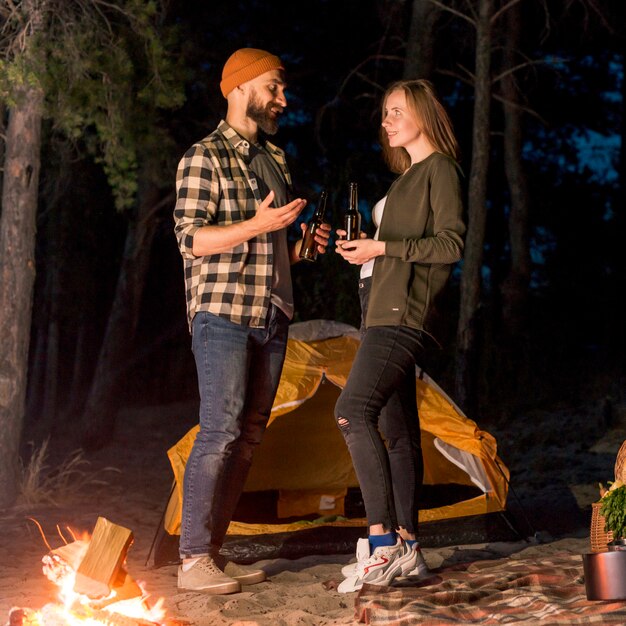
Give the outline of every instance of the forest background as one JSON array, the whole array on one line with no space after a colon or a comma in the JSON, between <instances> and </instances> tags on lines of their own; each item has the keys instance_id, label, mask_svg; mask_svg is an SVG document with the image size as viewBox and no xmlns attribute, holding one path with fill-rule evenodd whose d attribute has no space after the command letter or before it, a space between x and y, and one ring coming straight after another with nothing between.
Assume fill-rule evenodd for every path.
<instances>
[{"instance_id":1,"label":"forest background","mask_svg":"<svg viewBox=\"0 0 626 626\"><path fill-rule=\"evenodd\" d=\"M624 401L625 328L623 243L625 220L624 98L625 2L606 0L239 0L200 2L177 0L0 0L0 161L3 165L0 235L0 507L15 500L21 461L49 438L67 438L89 450L107 445L121 407L161 405L196 400L197 386L186 319L182 264L173 233L174 182L177 162L191 144L209 134L226 112L218 84L225 59L238 47L261 47L281 56L287 68L289 105L274 142L286 149L297 193L310 201L300 220L308 219L322 188L329 190L330 222L337 227L347 206L349 181L357 181L365 229L371 232L371 208L394 179L382 162L378 141L381 93L394 79L429 77L449 110L460 142L469 227L464 260L456 266L443 349L430 352L422 365L472 418L504 431L513 420L532 419L532 412L591 402L602 405L609 420L612 406ZM331 251L314 263L293 266L297 321L321 318L359 325L356 271Z\"/></svg>"}]
</instances>

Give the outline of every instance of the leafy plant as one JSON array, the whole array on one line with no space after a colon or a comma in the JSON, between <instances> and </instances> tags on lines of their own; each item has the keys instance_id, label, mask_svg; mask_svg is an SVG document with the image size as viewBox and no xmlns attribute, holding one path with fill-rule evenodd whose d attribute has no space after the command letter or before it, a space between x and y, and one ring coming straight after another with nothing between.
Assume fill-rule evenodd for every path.
<instances>
[{"instance_id":1,"label":"leafy plant","mask_svg":"<svg viewBox=\"0 0 626 626\"><path fill-rule=\"evenodd\" d=\"M600 509L600 513L605 519L605 531L612 531L615 539L626 537L626 485L622 485L614 489L610 489L601 500L602 504Z\"/></svg>"}]
</instances>

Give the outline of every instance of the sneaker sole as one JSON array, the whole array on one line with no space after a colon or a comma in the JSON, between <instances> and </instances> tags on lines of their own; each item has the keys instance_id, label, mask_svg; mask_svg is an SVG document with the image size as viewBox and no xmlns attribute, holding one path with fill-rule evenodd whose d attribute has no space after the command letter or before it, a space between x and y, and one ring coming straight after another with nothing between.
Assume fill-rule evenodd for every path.
<instances>
[{"instance_id":1,"label":"sneaker sole","mask_svg":"<svg viewBox=\"0 0 626 626\"><path fill-rule=\"evenodd\" d=\"M347 578L338 585L337 590L338 593L348 593L352 592L357 591L362 587L363 582L361 580L359 585L359 580L357 576L353 576Z\"/></svg>"},{"instance_id":2,"label":"sneaker sole","mask_svg":"<svg viewBox=\"0 0 626 626\"><path fill-rule=\"evenodd\" d=\"M262 570L256 571L241 575L231 575L229 576L242 585L250 585L257 584L263 582L268 579L266 573Z\"/></svg>"},{"instance_id":3,"label":"sneaker sole","mask_svg":"<svg viewBox=\"0 0 626 626\"><path fill-rule=\"evenodd\" d=\"M239 582L234 580L233 582L201 588L188 586L184 586L179 583L177 588L181 591L198 592L213 595L224 595L241 592L241 586Z\"/></svg>"},{"instance_id":4,"label":"sneaker sole","mask_svg":"<svg viewBox=\"0 0 626 626\"><path fill-rule=\"evenodd\" d=\"M423 568L418 567L412 571L402 575L402 577L407 578L414 580L422 580L433 576L432 572L426 567L421 567Z\"/></svg>"}]
</instances>

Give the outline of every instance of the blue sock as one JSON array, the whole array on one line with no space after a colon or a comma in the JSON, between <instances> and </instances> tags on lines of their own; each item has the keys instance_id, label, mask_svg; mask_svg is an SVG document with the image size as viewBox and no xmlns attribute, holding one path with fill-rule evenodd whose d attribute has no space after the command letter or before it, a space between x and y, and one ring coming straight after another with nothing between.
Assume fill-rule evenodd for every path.
<instances>
[{"instance_id":1,"label":"blue sock","mask_svg":"<svg viewBox=\"0 0 626 626\"><path fill-rule=\"evenodd\" d=\"M394 531L381 535L370 535L368 537L372 554L376 548L384 546L392 546L396 544L397 540L396 533Z\"/></svg>"}]
</instances>

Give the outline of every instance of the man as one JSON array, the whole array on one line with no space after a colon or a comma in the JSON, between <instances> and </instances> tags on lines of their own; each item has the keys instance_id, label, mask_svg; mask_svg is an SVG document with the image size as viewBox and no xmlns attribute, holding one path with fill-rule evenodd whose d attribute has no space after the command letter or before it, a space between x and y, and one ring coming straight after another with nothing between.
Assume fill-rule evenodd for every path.
<instances>
[{"instance_id":1,"label":"man","mask_svg":"<svg viewBox=\"0 0 626 626\"><path fill-rule=\"evenodd\" d=\"M228 103L226 117L211 134L191 147L179 163L176 184L175 231L184 262L187 308L200 393L200 429L187 462L184 481L178 586L183 589L221 594L239 592L242 584L252 584L266 579L263 570L251 571L229 562L225 567L219 552L251 465L253 452L261 441L276 393L284 361L289 321L294 313L290 265L297 261L301 241L289 246L285 229L296 220L307 202L301 198L291 199L291 180L283 151L264 139L278 130L278 120L286 105L284 71L281 59L263 50L244 48L233 53L222 70L221 90ZM317 237L320 253L326 250L330 229L326 224Z\"/></svg>"}]
</instances>

